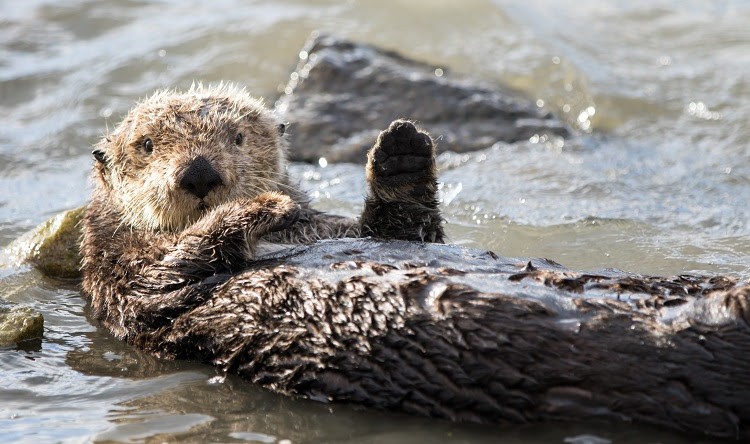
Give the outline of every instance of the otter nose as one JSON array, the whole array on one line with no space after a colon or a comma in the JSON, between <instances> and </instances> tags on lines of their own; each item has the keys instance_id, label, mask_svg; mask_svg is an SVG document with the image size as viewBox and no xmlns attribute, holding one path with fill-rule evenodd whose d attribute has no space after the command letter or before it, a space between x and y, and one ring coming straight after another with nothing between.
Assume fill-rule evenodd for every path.
<instances>
[{"instance_id":1,"label":"otter nose","mask_svg":"<svg viewBox=\"0 0 750 444\"><path fill-rule=\"evenodd\" d=\"M218 173L204 157L200 156L192 161L188 169L179 180L179 187L202 199L215 187L222 184L221 176Z\"/></svg>"}]
</instances>

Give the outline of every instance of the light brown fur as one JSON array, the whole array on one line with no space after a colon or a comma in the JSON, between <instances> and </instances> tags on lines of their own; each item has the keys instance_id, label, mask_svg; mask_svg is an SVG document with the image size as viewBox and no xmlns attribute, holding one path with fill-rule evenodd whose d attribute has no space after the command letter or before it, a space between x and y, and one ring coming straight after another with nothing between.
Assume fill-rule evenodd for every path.
<instances>
[{"instance_id":1,"label":"light brown fur","mask_svg":"<svg viewBox=\"0 0 750 444\"><path fill-rule=\"evenodd\" d=\"M277 129L281 122L263 107L262 102L247 95L245 91L226 85L208 89L199 84L184 93L163 90L137 104L113 133L109 135L95 147L107 153L106 165L99 165L98 172L102 180L111 186L110 203L122 211L123 222L133 228L150 230L177 231L198 220L208 209L227 201L253 197L265 192L287 188L284 154L286 145L281 133ZM202 155L220 171L224 183L202 200L179 189L176 180L191 160ZM142 145L147 138L153 141L153 152L147 153ZM243 135L242 144L237 146L234 142L238 133Z\"/></svg>"}]
</instances>

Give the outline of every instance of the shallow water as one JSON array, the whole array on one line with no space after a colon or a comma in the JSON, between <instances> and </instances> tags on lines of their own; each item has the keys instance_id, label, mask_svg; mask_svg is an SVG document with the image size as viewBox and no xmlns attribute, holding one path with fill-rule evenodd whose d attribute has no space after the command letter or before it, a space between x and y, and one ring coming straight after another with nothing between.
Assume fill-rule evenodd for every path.
<instances>
[{"instance_id":1,"label":"shallow water","mask_svg":"<svg viewBox=\"0 0 750 444\"><path fill-rule=\"evenodd\" d=\"M610 267L647 274L709 273L750 278L750 84L746 73L750 62L750 5L743 1L585 0L575 2L528 0L290 2L50 1L3 2L0 6L0 201L0 247L57 212L86 203L91 145L141 97L160 87L187 88L194 80L238 82L272 103L291 72L301 45L313 29L327 30L355 40L377 44L444 67L446 73L509 86L567 121L581 136L564 141L535 138L519 144L499 144L470 155L441 155L444 209L452 243L488 248L504 256L546 256L574 269L596 270ZM28 269L0 269L0 296L35 308L45 315L44 340L0 350L0 442L419 442L590 442L595 438L619 442L694 442L694 438L642 427L561 424L502 427L476 427L297 400L275 395L201 365L161 361L126 347L87 320L85 304L74 283L49 280ZM361 166L329 164L326 168L304 165L291 166L321 209L356 215L366 188Z\"/></svg>"}]
</instances>

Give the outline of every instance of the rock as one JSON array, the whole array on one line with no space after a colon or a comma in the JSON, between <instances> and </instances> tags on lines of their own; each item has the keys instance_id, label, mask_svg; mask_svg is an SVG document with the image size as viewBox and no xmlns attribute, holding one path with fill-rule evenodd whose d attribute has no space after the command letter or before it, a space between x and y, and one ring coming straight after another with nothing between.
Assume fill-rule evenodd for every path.
<instances>
[{"instance_id":1,"label":"rock","mask_svg":"<svg viewBox=\"0 0 750 444\"><path fill-rule=\"evenodd\" d=\"M66 211L45 222L13 242L5 251L5 255L13 264L31 264L47 276L63 278L80 278L79 266L81 260L79 250L81 233L79 223L83 215L85 207Z\"/></svg>"},{"instance_id":2,"label":"rock","mask_svg":"<svg viewBox=\"0 0 750 444\"><path fill-rule=\"evenodd\" d=\"M566 137L571 133L561 121L530 103L514 97L508 92L469 81L452 79L437 67L411 60L396 53L327 36L314 37L304 47L301 59L286 88L286 92L275 104L276 111L290 123L290 160L311 162L324 156L328 161L365 163L367 149L372 146L379 131L396 118L414 119L438 140L438 150L461 152L473 151L488 147L498 141L511 142L527 139L536 134L548 134Z\"/></svg>"},{"instance_id":3,"label":"rock","mask_svg":"<svg viewBox=\"0 0 750 444\"><path fill-rule=\"evenodd\" d=\"M42 314L28 307L19 307L11 308L4 306L0 306L0 346L7 346L27 340L39 338L43 337L43 318Z\"/></svg>"}]
</instances>

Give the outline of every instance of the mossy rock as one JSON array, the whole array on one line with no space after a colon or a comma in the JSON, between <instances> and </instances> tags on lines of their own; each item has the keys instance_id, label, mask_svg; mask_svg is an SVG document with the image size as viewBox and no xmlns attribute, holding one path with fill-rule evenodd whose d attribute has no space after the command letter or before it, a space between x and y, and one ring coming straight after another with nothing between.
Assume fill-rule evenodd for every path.
<instances>
[{"instance_id":1,"label":"mossy rock","mask_svg":"<svg viewBox=\"0 0 750 444\"><path fill-rule=\"evenodd\" d=\"M80 278L80 264L81 260L79 248L80 247L81 229L80 223L86 206L64 212L43 223L36 228L15 241L6 250L6 254L9 259L16 264L31 264L47 276L63 278Z\"/></svg>"},{"instance_id":2,"label":"mossy rock","mask_svg":"<svg viewBox=\"0 0 750 444\"><path fill-rule=\"evenodd\" d=\"M40 313L28 307L19 307L11 309L7 307L0 307L0 346L6 346L18 343L27 340L41 338L43 335L43 315Z\"/></svg>"}]
</instances>

